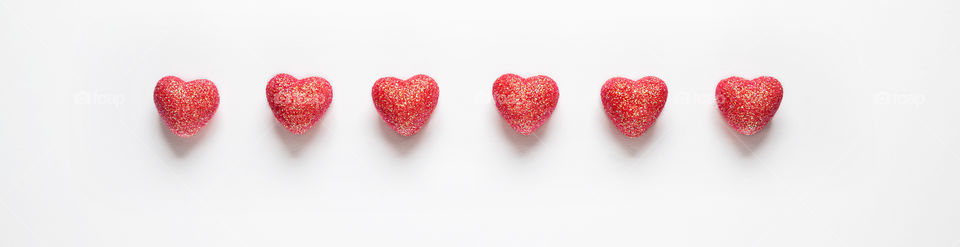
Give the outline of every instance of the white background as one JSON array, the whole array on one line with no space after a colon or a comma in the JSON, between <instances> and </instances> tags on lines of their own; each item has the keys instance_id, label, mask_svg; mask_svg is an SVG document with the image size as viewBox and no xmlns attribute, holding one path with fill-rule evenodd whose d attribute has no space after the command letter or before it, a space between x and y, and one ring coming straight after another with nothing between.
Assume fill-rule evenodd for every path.
<instances>
[{"instance_id":1,"label":"white background","mask_svg":"<svg viewBox=\"0 0 960 247\"><path fill-rule=\"evenodd\" d=\"M382 1L293 2L277 1L52 1L0 0L0 143L0 246L941 246L960 247L960 110L960 76L960 4L956 1L655 1L562 3L558 1ZM723 123L712 98L717 81L730 76L776 76L783 84L786 95L773 122L757 136L739 136ZM369 94L374 80L385 76L408 77L422 72L438 80L441 96L433 118L419 134L406 138L396 135L377 117ZM598 93L603 82L613 76L639 77L657 75L669 85L669 101L655 126L639 139L623 138L604 115ZM151 98L156 81L165 75L211 79L220 89L221 105L212 122L195 137L178 139L162 126ZM558 82L561 97L553 118L531 137L520 136L506 126L492 104L491 85L503 73L550 76ZM334 89L334 101L321 123L304 136L293 136L277 125L267 105L263 90L270 77L280 72L328 78Z\"/></svg>"}]
</instances>

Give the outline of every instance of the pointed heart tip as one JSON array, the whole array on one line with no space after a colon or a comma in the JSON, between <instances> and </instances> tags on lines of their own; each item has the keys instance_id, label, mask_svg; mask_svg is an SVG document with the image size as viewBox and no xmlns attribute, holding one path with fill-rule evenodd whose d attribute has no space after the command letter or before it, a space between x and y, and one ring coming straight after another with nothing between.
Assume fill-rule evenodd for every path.
<instances>
[{"instance_id":1,"label":"pointed heart tip","mask_svg":"<svg viewBox=\"0 0 960 247\"><path fill-rule=\"evenodd\" d=\"M310 129L308 128L296 128L286 127L287 130L293 134L297 135L301 135L305 133Z\"/></svg>"},{"instance_id":2,"label":"pointed heart tip","mask_svg":"<svg viewBox=\"0 0 960 247\"><path fill-rule=\"evenodd\" d=\"M197 131L190 132L186 131L179 131L172 129L170 129L173 134L181 138L189 138L193 136L199 132Z\"/></svg>"},{"instance_id":3,"label":"pointed heart tip","mask_svg":"<svg viewBox=\"0 0 960 247\"><path fill-rule=\"evenodd\" d=\"M618 124L617 125L617 129L624 135L629 138L637 138L645 134L646 130L648 130L650 126L646 127L633 127L628 125Z\"/></svg>"},{"instance_id":4,"label":"pointed heart tip","mask_svg":"<svg viewBox=\"0 0 960 247\"><path fill-rule=\"evenodd\" d=\"M641 136L642 136L643 132L644 131L634 132L628 130L620 129L621 133L627 137L632 138L637 138Z\"/></svg>"},{"instance_id":5,"label":"pointed heart tip","mask_svg":"<svg viewBox=\"0 0 960 247\"><path fill-rule=\"evenodd\" d=\"M516 125L512 125L511 127L518 133L525 136L528 136L534 133L541 125L532 126Z\"/></svg>"},{"instance_id":6,"label":"pointed heart tip","mask_svg":"<svg viewBox=\"0 0 960 247\"><path fill-rule=\"evenodd\" d=\"M171 133L181 138L187 138L191 137L195 135L204 127L205 127L206 123L203 124L198 126L190 127L171 127L171 124L175 124L173 123L167 124L165 120L164 126L165 125Z\"/></svg>"},{"instance_id":7,"label":"pointed heart tip","mask_svg":"<svg viewBox=\"0 0 960 247\"><path fill-rule=\"evenodd\" d=\"M411 136L417 133L419 131L417 130L409 130L395 129L395 132L402 136L409 137L407 136Z\"/></svg>"},{"instance_id":8,"label":"pointed heart tip","mask_svg":"<svg viewBox=\"0 0 960 247\"><path fill-rule=\"evenodd\" d=\"M737 128L736 131L741 134L748 136L754 135L762 130L762 127L759 127L755 128Z\"/></svg>"}]
</instances>

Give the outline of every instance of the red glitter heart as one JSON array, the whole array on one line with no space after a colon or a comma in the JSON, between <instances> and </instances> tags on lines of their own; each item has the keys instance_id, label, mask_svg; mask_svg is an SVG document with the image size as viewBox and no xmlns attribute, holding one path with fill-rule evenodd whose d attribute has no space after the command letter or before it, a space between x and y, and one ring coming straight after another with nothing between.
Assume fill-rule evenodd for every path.
<instances>
[{"instance_id":1,"label":"red glitter heart","mask_svg":"<svg viewBox=\"0 0 960 247\"><path fill-rule=\"evenodd\" d=\"M267 100L273 112L276 119L288 130L294 134L303 134L313 126L323 115L331 103L332 99L332 89L328 81L319 77L310 77L299 80L290 75L281 73L272 78L268 83L266 90Z\"/></svg>"},{"instance_id":2,"label":"red glitter heart","mask_svg":"<svg viewBox=\"0 0 960 247\"><path fill-rule=\"evenodd\" d=\"M722 115L727 121L728 124L738 132L745 135L751 135L760 131L763 127L767 125L779 108L783 95L783 90L779 81L772 77L764 76L749 80L739 77L731 77L720 81L716 89L716 96L719 109Z\"/></svg>"},{"instance_id":3,"label":"red glitter heart","mask_svg":"<svg viewBox=\"0 0 960 247\"><path fill-rule=\"evenodd\" d=\"M639 137L655 122L664 107L668 93L665 83L657 77L648 76L635 81L621 77L610 78L601 88L601 99L607 115L620 131L628 137Z\"/></svg>"},{"instance_id":4,"label":"red glitter heart","mask_svg":"<svg viewBox=\"0 0 960 247\"><path fill-rule=\"evenodd\" d=\"M181 137L189 137L197 133L212 118L218 107L219 103L219 95L216 87L212 81L202 79L186 82L175 76L167 76L158 81L154 93L154 102L161 117L166 126L175 134Z\"/></svg>"},{"instance_id":5,"label":"red glitter heart","mask_svg":"<svg viewBox=\"0 0 960 247\"><path fill-rule=\"evenodd\" d=\"M410 136L418 132L428 121L437 104L439 93L438 85L431 77L420 74L406 80L402 80L394 77L387 77L377 80L372 89L372 96L374 104L382 119L401 136Z\"/></svg>"},{"instance_id":6,"label":"red glitter heart","mask_svg":"<svg viewBox=\"0 0 960 247\"><path fill-rule=\"evenodd\" d=\"M514 74L504 74L496 80L493 86L493 96L498 110L511 127L524 136L532 133L548 120L555 108L559 98L559 90L554 80L549 77L541 75L525 78L519 76Z\"/></svg>"}]
</instances>

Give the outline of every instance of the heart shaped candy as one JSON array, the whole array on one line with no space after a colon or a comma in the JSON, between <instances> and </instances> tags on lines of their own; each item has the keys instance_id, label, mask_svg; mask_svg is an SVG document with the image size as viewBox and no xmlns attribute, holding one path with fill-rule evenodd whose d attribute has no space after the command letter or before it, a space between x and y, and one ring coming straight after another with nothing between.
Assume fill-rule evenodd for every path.
<instances>
[{"instance_id":1,"label":"heart shaped candy","mask_svg":"<svg viewBox=\"0 0 960 247\"><path fill-rule=\"evenodd\" d=\"M525 78L519 76L514 74L504 74L496 80L493 86L493 95L497 109L510 126L519 133L523 135L528 135L532 133L548 120L555 108L559 98L559 90L554 80L549 77L541 75Z\"/></svg>"},{"instance_id":2,"label":"heart shaped candy","mask_svg":"<svg viewBox=\"0 0 960 247\"><path fill-rule=\"evenodd\" d=\"M387 77L377 80L372 89L372 96L375 107L384 121L399 134L403 136L410 136L418 132L428 121L437 104L439 93L438 85L431 77L422 74L403 80L393 77Z\"/></svg>"},{"instance_id":3,"label":"heart shaped candy","mask_svg":"<svg viewBox=\"0 0 960 247\"><path fill-rule=\"evenodd\" d=\"M159 80L155 88L154 95L154 101L161 118L167 127L176 135L182 137L189 137L197 133L212 118L218 107L219 103L219 95L216 87L212 81L202 79L186 82L175 76L168 76Z\"/></svg>"},{"instance_id":4,"label":"heart shaped candy","mask_svg":"<svg viewBox=\"0 0 960 247\"><path fill-rule=\"evenodd\" d=\"M332 99L332 89L328 81L319 77L310 77L299 80L290 75L281 73L272 78L268 83L266 90L266 95L268 103L276 119L288 130L294 134L303 134L313 126L323 115L331 103Z\"/></svg>"},{"instance_id":5,"label":"heart shaped candy","mask_svg":"<svg viewBox=\"0 0 960 247\"><path fill-rule=\"evenodd\" d=\"M655 122L664 107L668 93L665 83L657 77L648 76L635 81L621 77L610 78L601 88L601 99L607 115L616 126L620 132L629 137L639 137Z\"/></svg>"},{"instance_id":6,"label":"heart shaped candy","mask_svg":"<svg viewBox=\"0 0 960 247\"><path fill-rule=\"evenodd\" d=\"M722 115L726 120L728 124L738 132L745 135L751 135L760 131L763 127L767 125L779 108L783 95L783 90L779 81L772 77L764 76L749 80L739 77L731 77L720 81L716 89L716 97L719 109Z\"/></svg>"}]
</instances>

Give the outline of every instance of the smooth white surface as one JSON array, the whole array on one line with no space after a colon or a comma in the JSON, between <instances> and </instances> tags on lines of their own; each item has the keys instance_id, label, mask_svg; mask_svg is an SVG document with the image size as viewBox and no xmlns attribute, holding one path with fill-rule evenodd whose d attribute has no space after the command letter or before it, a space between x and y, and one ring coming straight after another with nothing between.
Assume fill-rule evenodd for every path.
<instances>
[{"instance_id":1,"label":"smooth white surface","mask_svg":"<svg viewBox=\"0 0 960 247\"><path fill-rule=\"evenodd\" d=\"M0 110L0 246L960 246L960 133L959 129L960 5L957 1L672 1L562 3L557 1L394 2L178 1L49 1L1 0L0 5ZM441 88L440 102L429 124L418 135L405 139L391 132L376 115L369 95L372 82L383 76L409 77L420 72L435 77ZM598 91L603 82L613 76L640 77L652 74L666 80L671 95L655 127L639 139L623 139L603 114ZM731 75L776 77L784 83L785 98L773 122L757 136L739 136L723 124L712 99L716 82ZM562 95L554 116L535 136L521 137L506 127L493 106L490 89L497 76L510 72L528 76L544 73L557 81ZM161 125L151 97L155 82L165 75L214 80L221 93L221 106L211 124L192 139L176 139ZM325 119L306 136L291 136L274 121L263 94L267 80L280 71L299 76L322 75L334 85L334 99Z\"/></svg>"}]
</instances>

